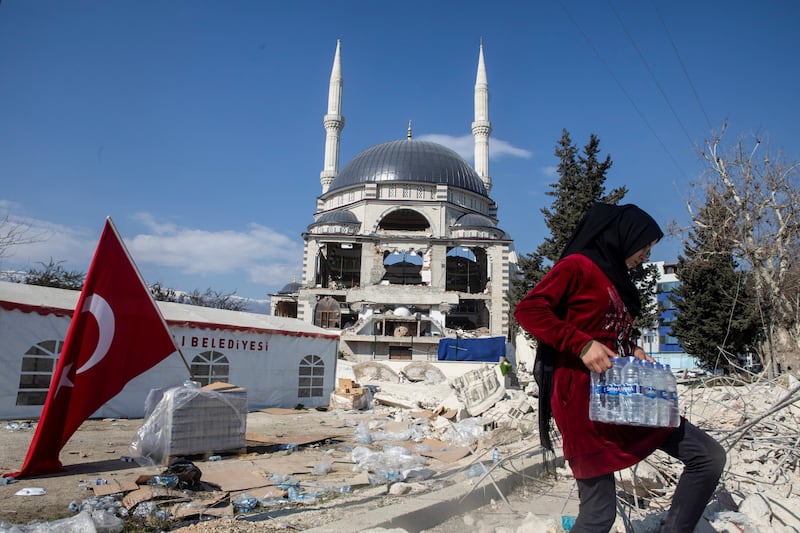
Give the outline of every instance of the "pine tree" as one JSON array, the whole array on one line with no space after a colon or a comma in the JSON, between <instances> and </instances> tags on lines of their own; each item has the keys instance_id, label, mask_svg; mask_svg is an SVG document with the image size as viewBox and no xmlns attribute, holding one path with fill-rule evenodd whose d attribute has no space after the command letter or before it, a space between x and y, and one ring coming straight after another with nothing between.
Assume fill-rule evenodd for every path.
<instances>
[{"instance_id":1,"label":"pine tree","mask_svg":"<svg viewBox=\"0 0 800 533\"><path fill-rule=\"evenodd\" d=\"M641 306L640 313L635 319L634 326L639 333L645 329L652 329L658 324L659 314L658 304L655 297L657 290L657 285L659 274L657 266L653 264L646 265L642 264L630 271L630 276L639 290Z\"/></svg>"},{"instance_id":2,"label":"pine tree","mask_svg":"<svg viewBox=\"0 0 800 533\"><path fill-rule=\"evenodd\" d=\"M598 201L616 205L628 191L625 187L614 189L610 194L606 194L605 187L606 174L612 165L610 155L600 162L598 158L600 150L600 140L593 133L580 155L566 128L556 146L555 154L559 159L558 171L559 177L558 182L550 184L551 190L544 193L553 198L552 206L541 209L546 225L550 231L550 236L544 239L535 252L519 256L517 271L512 277L508 296L508 300L512 309L545 274L560 256L577 224L591 206Z\"/></svg>"},{"instance_id":3,"label":"pine tree","mask_svg":"<svg viewBox=\"0 0 800 533\"><path fill-rule=\"evenodd\" d=\"M686 352L697 357L705 368L712 369L721 368L729 370L738 362L725 356L745 353L757 344L759 332L758 319L752 288L748 282L746 273L739 269L731 250L731 243L720 236L726 233L719 230L726 224L726 197L711 189L706 196L706 202L694 218L695 225L684 245L684 253L679 256L677 268L681 283L675 291L677 316L672 325L672 331ZM709 231L713 227L718 231Z\"/></svg>"}]
</instances>

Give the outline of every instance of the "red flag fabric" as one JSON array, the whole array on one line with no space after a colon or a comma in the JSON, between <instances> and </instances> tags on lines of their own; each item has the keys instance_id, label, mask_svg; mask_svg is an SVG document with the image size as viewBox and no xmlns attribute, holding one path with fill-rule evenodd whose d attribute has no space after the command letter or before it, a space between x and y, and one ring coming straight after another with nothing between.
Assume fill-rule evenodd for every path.
<instances>
[{"instance_id":1,"label":"red flag fabric","mask_svg":"<svg viewBox=\"0 0 800 533\"><path fill-rule=\"evenodd\" d=\"M118 394L130 380L146 371L176 351L174 341L161 314L112 223L108 217L89 270L66 336L40 419L21 471L11 475L17 478L61 471L60 451L80 425L106 402Z\"/></svg>"}]
</instances>

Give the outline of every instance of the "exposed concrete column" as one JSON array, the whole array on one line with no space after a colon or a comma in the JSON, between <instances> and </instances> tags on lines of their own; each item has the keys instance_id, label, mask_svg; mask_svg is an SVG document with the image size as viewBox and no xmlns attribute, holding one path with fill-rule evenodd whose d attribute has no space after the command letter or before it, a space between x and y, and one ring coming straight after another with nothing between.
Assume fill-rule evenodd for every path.
<instances>
[{"instance_id":1,"label":"exposed concrete column","mask_svg":"<svg viewBox=\"0 0 800 533\"><path fill-rule=\"evenodd\" d=\"M491 266L491 280L489 286L491 294L491 298L488 304L491 310L491 317L490 330L492 335L501 336L507 335L509 324L509 305L505 297L509 284L509 248L507 244L498 244L492 246L487 250Z\"/></svg>"},{"instance_id":2,"label":"exposed concrete column","mask_svg":"<svg viewBox=\"0 0 800 533\"><path fill-rule=\"evenodd\" d=\"M446 262L447 246L440 244L432 244L430 248L431 252L430 268L431 272L431 287L436 288L445 289L446 281Z\"/></svg>"},{"instance_id":3,"label":"exposed concrete column","mask_svg":"<svg viewBox=\"0 0 800 533\"><path fill-rule=\"evenodd\" d=\"M311 288L315 287L316 274L317 256L321 247L320 242L316 239L310 238L306 240L305 245L303 265L303 286Z\"/></svg>"}]
</instances>

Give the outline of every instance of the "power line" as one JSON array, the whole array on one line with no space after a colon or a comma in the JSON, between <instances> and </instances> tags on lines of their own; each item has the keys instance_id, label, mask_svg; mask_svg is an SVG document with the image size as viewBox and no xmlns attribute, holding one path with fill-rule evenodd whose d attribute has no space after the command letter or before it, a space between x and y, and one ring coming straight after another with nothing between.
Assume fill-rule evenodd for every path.
<instances>
[{"instance_id":1,"label":"power line","mask_svg":"<svg viewBox=\"0 0 800 533\"><path fill-rule=\"evenodd\" d=\"M560 5L569 19L590 47L600 61L608 71L610 75L634 109L678 170L682 174L684 178L688 177L670 151L666 146L623 85L614 73L610 66L605 60L586 33L585 33L566 7L564 0L559 0Z\"/></svg>"},{"instance_id":2,"label":"power line","mask_svg":"<svg viewBox=\"0 0 800 533\"><path fill-rule=\"evenodd\" d=\"M656 77L644 55L613 5L612 0L608 0L609 7L614 14L633 47L636 51L644 65L654 82L684 134L685 134L690 145L693 144L693 141L673 106L668 96Z\"/></svg>"},{"instance_id":3,"label":"power line","mask_svg":"<svg viewBox=\"0 0 800 533\"><path fill-rule=\"evenodd\" d=\"M714 129L707 114L697 91L693 83L680 54L671 35L664 19L654 1L655 0L651 0L651 3L666 33L675 54L683 71L684 75L692 90L694 97L698 104L707 123L709 130Z\"/></svg>"}]
</instances>

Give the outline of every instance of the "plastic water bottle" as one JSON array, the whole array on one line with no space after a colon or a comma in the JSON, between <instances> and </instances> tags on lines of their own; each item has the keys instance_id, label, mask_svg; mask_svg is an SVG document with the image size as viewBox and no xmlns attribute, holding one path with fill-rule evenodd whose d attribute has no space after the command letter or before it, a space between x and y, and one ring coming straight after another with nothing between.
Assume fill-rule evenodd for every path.
<instances>
[{"instance_id":1,"label":"plastic water bottle","mask_svg":"<svg viewBox=\"0 0 800 533\"><path fill-rule=\"evenodd\" d=\"M657 425L660 427L665 427L669 425L670 402L668 396L666 371L664 367L661 363L655 363L655 381L657 392Z\"/></svg>"},{"instance_id":2,"label":"plastic water bottle","mask_svg":"<svg viewBox=\"0 0 800 533\"><path fill-rule=\"evenodd\" d=\"M623 363L621 358L615 357L611 359L612 367L606 371L606 405L607 421L610 423L619 423L623 421L622 415L620 409L620 391L622 384L622 373Z\"/></svg>"},{"instance_id":3,"label":"plastic water bottle","mask_svg":"<svg viewBox=\"0 0 800 533\"><path fill-rule=\"evenodd\" d=\"M500 454L499 450L496 446L493 451L492 458L492 462L495 464L499 463L500 459Z\"/></svg>"},{"instance_id":4,"label":"plastic water bottle","mask_svg":"<svg viewBox=\"0 0 800 533\"><path fill-rule=\"evenodd\" d=\"M640 390L640 369L637 358L630 356L625 359L625 363L622 370L622 385L620 391L620 401L623 421L631 425L641 425L643 421L642 404L642 396Z\"/></svg>"},{"instance_id":5,"label":"plastic water bottle","mask_svg":"<svg viewBox=\"0 0 800 533\"><path fill-rule=\"evenodd\" d=\"M655 370L654 363L647 361L643 361L642 364L640 380L643 394L643 403L642 408L644 416L643 419L643 424L647 426L658 426L658 406L657 402L658 394L654 374Z\"/></svg>"},{"instance_id":6,"label":"plastic water bottle","mask_svg":"<svg viewBox=\"0 0 800 533\"><path fill-rule=\"evenodd\" d=\"M607 422L606 411L606 388L605 373L601 374L596 372L591 372L590 377L591 381L589 415L590 419L594 421Z\"/></svg>"},{"instance_id":7,"label":"plastic water bottle","mask_svg":"<svg viewBox=\"0 0 800 533\"><path fill-rule=\"evenodd\" d=\"M668 394L670 407L668 425L671 427L678 427L680 422L677 387L677 380L671 369L670 365L665 365L666 385L666 389Z\"/></svg>"}]
</instances>

